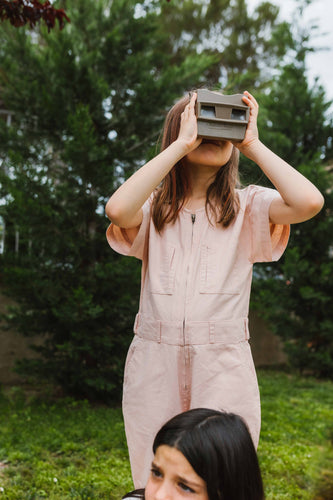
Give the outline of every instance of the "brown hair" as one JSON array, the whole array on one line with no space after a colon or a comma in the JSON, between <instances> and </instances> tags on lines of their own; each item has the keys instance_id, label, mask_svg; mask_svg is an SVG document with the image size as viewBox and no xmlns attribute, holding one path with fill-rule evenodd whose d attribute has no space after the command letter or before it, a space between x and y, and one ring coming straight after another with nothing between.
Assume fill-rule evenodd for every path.
<instances>
[{"instance_id":1,"label":"brown hair","mask_svg":"<svg viewBox=\"0 0 333 500\"><path fill-rule=\"evenodd\" d=\"M187 166L184 158L177 162L166 176L159 187L155 192L152 204L152 218L157 231L161 232L166 223L175 223L179 212L182 208L191 191ZM206 193L206 212L209 218L208 208L211 210L217 222L222 224L223 227L228 227L234 219L238 212L239 208L239 203L237 194L235 189L239 185L238 170L238 166L239 152L234 146L229 161L218 170L214 180L209 186ZM181 115L185 107L189 102L190 97L188 95L178 100L168 113L164 125L160 151L164 151L170 144L176 140L179 134Z\"/></svg>"}]
</instances>

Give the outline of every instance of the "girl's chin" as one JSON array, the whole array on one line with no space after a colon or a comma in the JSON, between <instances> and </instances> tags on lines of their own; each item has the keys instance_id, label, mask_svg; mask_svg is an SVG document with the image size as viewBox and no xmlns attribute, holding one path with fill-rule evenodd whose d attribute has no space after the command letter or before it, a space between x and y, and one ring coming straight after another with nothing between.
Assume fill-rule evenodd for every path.
<instances>
[{"instance_id":1,"label":"girl's chin","mask_svg":"<svg viewBox=\"0 0 333 500\"><path fill-rule=\"evenodd\" d=\"M220 149L222 148L212 145L203 145L202 148L196 150L192 152L187 155L186 159L189 164L195 164L204 166L219 167L226 164L229 160L231 155L225 154L226 153Z\"/></svg>"},{"instance_id":2,"label":"girl's chin","mask_svg":"<svg viewBox=\"0 0 333 500\"><path fill-rule=\"evenodd\" d=\"M191 168L195 167L205 169L209 169L218 171L226 162L220 162L215 159L210 160L206 158L198 158L196 159L192 158L188 158L186 164Z\"/></svg>"}]
</instances>

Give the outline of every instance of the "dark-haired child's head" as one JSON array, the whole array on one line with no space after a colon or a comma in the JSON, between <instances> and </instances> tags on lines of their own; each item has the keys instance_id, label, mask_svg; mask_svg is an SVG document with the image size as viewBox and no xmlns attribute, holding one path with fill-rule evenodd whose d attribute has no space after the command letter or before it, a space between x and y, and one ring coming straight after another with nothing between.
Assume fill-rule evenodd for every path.
<instances>
[{"instance_id":1,"label":"dark-haired child's head","mask_svg":"<svg viewBox=\"0 0 333 500\"><path fill-rule=\"evenodd\" d=\"M263 486L256 451L247 427L242 418L236 415L208 409L194 409L178 415L167 422L156 435L153 446L154 457L151 474L146 487L145 500L153 500L191 498L192 494L196 500L260 500L264 499Z\"/></svg>"}]
</instances>

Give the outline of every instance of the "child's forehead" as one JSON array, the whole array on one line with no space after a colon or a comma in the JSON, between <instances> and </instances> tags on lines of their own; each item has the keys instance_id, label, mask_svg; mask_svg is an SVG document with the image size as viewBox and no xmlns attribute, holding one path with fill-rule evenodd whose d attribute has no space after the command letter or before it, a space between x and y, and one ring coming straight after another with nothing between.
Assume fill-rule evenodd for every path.
<instances>
[{"instance_id":1,"label":"child's forehead","mask_svg":"<svg viewBox=\"0 0 333 500\"><path fill-rule=\"evenodd\" d=\"M182 452L175 447L164 444L158 447L154 455L153 464L158 467L164 470L168 469L171 472L179 477L186 478L200 483L205 481L200 478Z\"/></svg>"}]
</instances>

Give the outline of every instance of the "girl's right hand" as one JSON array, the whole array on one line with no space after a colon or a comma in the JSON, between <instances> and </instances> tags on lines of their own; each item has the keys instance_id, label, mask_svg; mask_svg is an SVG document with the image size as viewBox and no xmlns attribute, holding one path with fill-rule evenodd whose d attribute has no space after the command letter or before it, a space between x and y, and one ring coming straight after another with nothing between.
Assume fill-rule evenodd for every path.
<instances>
[{"instance_id":1,"label":"girl's right hand","mask_svg":"<svg viewBox=\"0 0 333 500\"><path fill-rule=\"evenodd\" d=\"M202 139L197 137L197 119L195 113L195 102L197 98L197 94L193 93L189 103L185 107L183 112L181 115L180 131L177 140L179 142L185 147L185 154L187 154L198 147L202 141Z\"/></svg>"}]
</instances>

